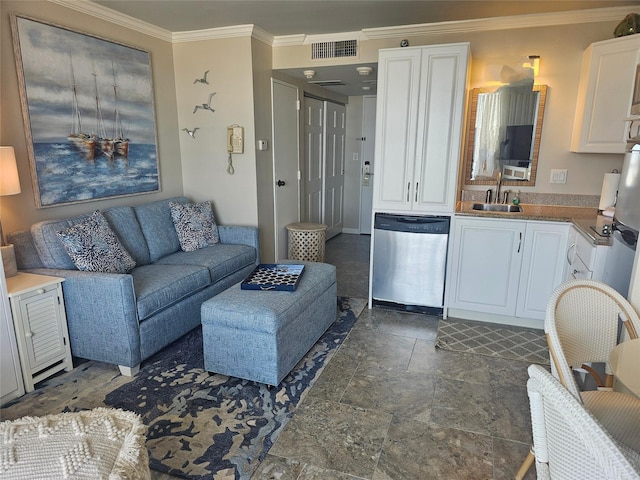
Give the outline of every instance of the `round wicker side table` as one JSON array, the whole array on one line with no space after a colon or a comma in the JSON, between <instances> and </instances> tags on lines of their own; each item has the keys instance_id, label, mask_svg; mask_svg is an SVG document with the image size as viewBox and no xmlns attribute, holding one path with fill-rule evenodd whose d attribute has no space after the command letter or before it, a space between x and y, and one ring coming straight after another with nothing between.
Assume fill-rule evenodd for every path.
<instances>
[{"instance_id":1,"label":"round wicker side table","mask_svg":"<svg viewBox=\"0 0 640 480\"><path fill-rule=\"evenodd\" d=\"M293 223L286 226L288 233L288 258L294 260L320 262L324 262L326 233L327 226L322 224L314 223Z\"/></svg>"}]
</instances>

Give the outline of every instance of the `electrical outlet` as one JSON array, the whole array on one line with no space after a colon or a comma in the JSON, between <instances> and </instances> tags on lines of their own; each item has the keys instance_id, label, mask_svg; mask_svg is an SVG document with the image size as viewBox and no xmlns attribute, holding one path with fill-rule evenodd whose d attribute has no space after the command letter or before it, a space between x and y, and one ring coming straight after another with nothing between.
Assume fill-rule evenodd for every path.
<instances>
[{"instance_id":1,"label":"electrical outlet","mask_svg":"<svg viewBox=\"0 0 640 480\"><path fill-rule=\"evenodd\" d=\"M354 152L352 158L353 161L359 161L359 154L356 152Z\"/></svg>"},{"instance_id":2,"label":"electrical outlet","mask_svg":"<svg viewBox=\"0 0 640 480\"><path fill-rule=\"evenodd\" d=\"M566 169L553 169L551 170L550 179L550 183L561 184L566 184L567 178L567 174L568 170Z\"/></svg>"}]
</instances>

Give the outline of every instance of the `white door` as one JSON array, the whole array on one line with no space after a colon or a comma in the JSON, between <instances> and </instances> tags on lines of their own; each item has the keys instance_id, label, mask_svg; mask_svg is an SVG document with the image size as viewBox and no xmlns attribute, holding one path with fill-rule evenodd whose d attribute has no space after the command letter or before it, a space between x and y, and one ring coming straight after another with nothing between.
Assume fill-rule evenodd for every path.
<instances>
[{"instance_id":1,"label":"white door","mask_svg":"<svg viewBox=\"0 0 640 480\"><path fill-rule=\"evenodd\" d=\"M373 179L375 172L374 158L375 146L376 100L376 96L363 96L362 136L361 161L362 162L361 177L360 216L360 234L371 234L372 228Z\"/></svg>"},{"instance_id":2,"label":"white door","mask_svg":"<svg viewBox=\"0 0 640 480\"><path fill-rule=\"evenodd\" d=\"M326 238L328 239L342 232L343 220L345 152L346 106L325 101L325 135L324 178L324 196L323 223L327 225Z\"/></svg>"},{"instance_id":3,"label":"white door","mask_svg":"<svg viewBox=\"0 0 640 480\"><path fill-rule=\"evenodd\" d=\"M323 170L322 165L324 144L323 140L324 120L324 102L317 99L305 97L304 102L304 130L305 142L304 175L304 213L303 218L304 222L322 223Z\"/></svg>"},{"instance_id":4,"label":"white door","mask_svg":"<svg viewBox=\"0 0 640 480\"><path fill-rule=\"evenodd\" d=\"M286 225L300 220L299 201L300 188L299 173L299 154L298 89L294 86L272 78L272 123L273 127L272 140L274 191L274 225L276 253L275 257L276 261L287 258L287 238Z\"/></svg>"}]
</instances>

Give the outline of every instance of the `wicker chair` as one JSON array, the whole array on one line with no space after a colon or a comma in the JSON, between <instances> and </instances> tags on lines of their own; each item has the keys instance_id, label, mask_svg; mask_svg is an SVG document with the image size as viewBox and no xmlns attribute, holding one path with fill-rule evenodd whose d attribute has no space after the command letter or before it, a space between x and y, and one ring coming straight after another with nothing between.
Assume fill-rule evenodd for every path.
<instances>
[{"instance_id":1,"label":"wicker chair","mask_svg":"<svg viewBox=\"0 0 640 480\"><path fill-rule=\"evenodd\" d=\"M538 479L623 480L640 480L640 455L618 444L588 410L584 408L583 404L542 367L538 365L531 365L528 370L530 378L527 383L527 387L530 403L533 438L536 453L535 460Z\"/></svg>"},{"instance_id":2,"label":"wicker chair","mask_svg":"<svg viewBox=\"0 0 640 480\"><path fill-rule=\"evenodd\" d=\"M609 374L604 382L587 363L604 363L608 371L608 357L618 340L619 318L624 325L629 338L637 338L640 330L640 318L628 301L616 291L602 282L590 280L577 280L562 284L553 293L548 303L545 321L545 330L550 352L552 373L600 422L611 435L618 441L635 451L640 453L640 399L610 390L613 379ZM594 375L600 389L593 391L580 391L573 372L574 368L583 369ZM514 478L521 480L534 462L534 453L532 449Z\"/></svg>"}]
</instances>

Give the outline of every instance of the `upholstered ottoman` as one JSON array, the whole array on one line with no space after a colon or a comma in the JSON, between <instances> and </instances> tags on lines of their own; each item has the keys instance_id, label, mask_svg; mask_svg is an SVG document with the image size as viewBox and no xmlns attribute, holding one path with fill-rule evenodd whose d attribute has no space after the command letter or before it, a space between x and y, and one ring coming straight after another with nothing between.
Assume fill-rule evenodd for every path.
<instances>
[{"instance_id":1,"label":"upholstered ottoman","mask_svg":"<svg viewBox=\"0 0 640 480\"><path fill-rule=\"evenodd\" d=\"M93 410L38 417L26 417L0 423L0 479L117 479L140 480L150 479L148 455L145 444L146 427L136 413L116 409L98 408Z\"/></svg>"},{"instance_id":2,"label":"upholstered ottoman","mask_svg":"<svg viewBox=\"0 0 640 480\"><path fill-rule=\"evenodd\" d=\"M295 291L272 291L244 290L237 284L202 304L201 317L203 338L205 370L277 386L311 348L331 324L335 321L337 312L335 266L323 263L281 262L286 263L305 263L305 269Z\"/></svg>"}]
</instances>

